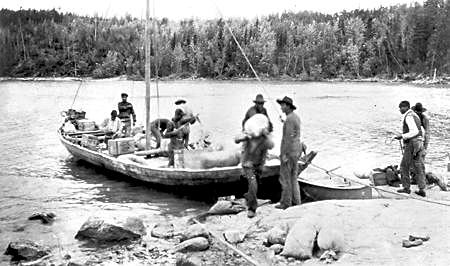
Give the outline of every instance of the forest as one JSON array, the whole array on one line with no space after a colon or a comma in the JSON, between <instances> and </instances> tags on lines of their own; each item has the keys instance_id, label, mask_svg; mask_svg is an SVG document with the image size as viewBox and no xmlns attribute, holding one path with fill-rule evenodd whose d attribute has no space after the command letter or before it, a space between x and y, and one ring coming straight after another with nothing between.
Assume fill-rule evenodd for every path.
<instances>
[{"instance_id":1,"label":"forest","mask_svg":"<svg viewBox=\"0 0 450 266\"><path fill-rule=\"evenodd\" d=\"M331 15L311 12L288 12L249 19L240 18L203 20L199 19L188 19L173 21L164 18L151 21L151 66L152 76L157 75L162 78L209 78L213 79L254 78L252 71L227 28L232 30L258 75L265 79L292 78L304 80L318 80L340 78L357 79L370 77L413 79L419 77L430 77L436 72L438 76L450 75L450 0L428 0L423 3L382 7L372 10L361 10L345 11ZM49 10L13 10L1 9L0 14L0 77L82 77L105 78L123 76L138 80L144 76L144 37L145 21L128 15L118 18L89 17Z\"/></svg>"}]
</instances>

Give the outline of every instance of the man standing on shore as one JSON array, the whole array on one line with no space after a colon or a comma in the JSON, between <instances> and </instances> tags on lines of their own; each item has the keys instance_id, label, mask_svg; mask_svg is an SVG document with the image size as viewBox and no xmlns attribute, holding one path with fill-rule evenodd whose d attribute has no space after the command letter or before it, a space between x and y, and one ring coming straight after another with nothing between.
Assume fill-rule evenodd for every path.
<instances>
[{"instance_id":1,"label":"man standing on shore","mask_svg":"<svg viewBox=\"0 0 450 266\"><path fill-rule=\"evenodd\" d=\"M254 115L257 114L262 114L266 116L269 120L269 129L268 127L269 132L272 132L273 130L273 126L271 122L269 117L266 109L264 106L265 101L263 95L260 94L256 95L254 102L256 104L248 109L242 122L242 128L244 128L244 125L246 121Z\"/></svg>"},{"instance_id":2,"label":"man standing on shore","mask_svg":"<svg viewBox=\"0 0 450 266\"><path fill-rule=\"evenodd\" d=\"M410 187L411 182L410 177L410 173L411 165L413 165L416 172L416 180L420 189L414 192L418 195L424 197L426 196L425 190L425 178L423 156L423 152L424 148L423 145L421 121L417 114L412 110L410 108L410 103L407 101L402 101L399 105L400 112L403 116L402 121L403 134L397 134L394 138L398 140L403 140L404 146L404 150L402 160L400 165L401 179L403 188L396 192L409 194L411 192Z\"/></svg>"},{"instance_id":3,"label":"man standing on shore","mask_svg":"<svg viewBox=\"0 0 450 266\"><path fill-rule=\"evenodd\" d=\"M131 133L131 125L135 126L136 122L136 115L133 108L132 104L128 102L127 101L128 94L124 93L121 94L122 100L122 101L118 103L119 117L123 125L123 129L125 137L130 137ZM133 119L133 122L131 122L131 115Z\"/></svg>"},{"instance_id":4,"label":"man standing on shore","mask_svg":"<svg viewBox=\"0 0 450 266\"><path fill-rule=\"evenodd\" d=\"M423 155L425 158L429 144L430 138L430 117L427 111L420 102L417 102L411 109L417 114L420 119L422 128L423 128L423 138L424 136L423 144L424 150Z\"/></svg>"},{"instance_id":5,"label":"man standing on shore","mask_svg":"<svg viewBox=\"0 0 450 266\"><path fill-rule=\"evenodd\" d=\"M283 126L283 133L281 142L280 163L280 182L282 190L280 202L274 207L281 209L285 209L291 206L301 204L300 193L300 188L297 180L298 174L298 161L301 155L302 149L302 145L300 139L301 135L300 132L301 122L299 116L293 112L296 108L291 98L286 96L282 99L276 100L280 104L282 112L286 114L286 119Z\"/></svg>"}]
</instances>

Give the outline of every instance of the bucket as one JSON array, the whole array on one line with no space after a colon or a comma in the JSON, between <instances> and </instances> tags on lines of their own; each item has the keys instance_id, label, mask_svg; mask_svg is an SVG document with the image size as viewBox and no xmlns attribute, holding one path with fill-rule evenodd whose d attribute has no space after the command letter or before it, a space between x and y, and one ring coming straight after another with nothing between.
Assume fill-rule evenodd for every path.
<instances>
[{"instance_id":1,"label":"bucket","mask_svg":"<svg viewBox=\"0 0 450 266\"><path fill-rule=\"evenodd\" d=\"M184 154L183 149L178 149L173 151L174 153L174 168L184 168Z\"/></svg>"}]
</instances>

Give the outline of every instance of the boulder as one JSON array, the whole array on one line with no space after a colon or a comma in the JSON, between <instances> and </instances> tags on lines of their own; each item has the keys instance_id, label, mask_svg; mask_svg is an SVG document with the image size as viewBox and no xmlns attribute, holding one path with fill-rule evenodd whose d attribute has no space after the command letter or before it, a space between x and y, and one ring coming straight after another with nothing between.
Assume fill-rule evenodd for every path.
<instances>
[{"instance_id":1,"label":"boulder","mask_svg":"<svg viewBox=\"0 0 450 266\"><path fill-rule=\"evenodd\" d=\"M340 252L344 250L344 243L345 245L344 239L343 232L337 228L343 228L341 227L330 224L325 225L322 225L317 237L317 244L320 249L325 250L330 250L335 252L336 253Z\"/></svg>"},{"instance_id":2,"label":"boulder","mask_svg":"<svg viewBox=\"0 0 450 266\"><path fill-rule=\"evenodd\" d=\"M129 217L121 219L107 219L107 220L97 217L90 217L82 226L75 236L76 239L83 240L92 240L98 242L115 242L139 239L146 234L146 229L141 219L134 217Z\"/></svg>"},{"instance_id":3,"label":"boulder","mask_svg":"<svg viewBox=\"0 0 450 266\"><path fill-rule=\"evenodd\" d=\"M236 244L242 242L243 242L244 239L247 233L236 230L228 230L224 232L223 235L226 241L232 244Z\"/></svg>"},{"instance_id":4,"label":"boulder","mask_svg":"<svg viewBox=\"0 0 450 266\"><path fill-rule=\"evenodd\" d=\"M201 251L205 250L209 248L209 240L203 237L197 237L185 241L175 246L174 249L175 252L182 252L197 251Z\"/></svg>"},{"instance_id":5,"label":"boulder","mask_svg":"<svg viewBox=\"0 0 450 266\"><path fill-rule=\"evenodd\" d=\"M287 234L287 230L277 226L269 230L267 237L267 241L270 245L279 244L284 245L285 243L286 238Z\"/></svg>"},{"instance_id":6,"label":"boulder","mask_svg":"<svg viewBox=\"0 0 450 266\"><path fill-rule=\"evenodd\" d=\"M207 230L202 225L198 224L196 224L189 226L181 235L181 241L183 241L197 237L200 237L209 238L209 234Z\"/></svg>"},{"instance_id":7,"label":"boulder","mask_svg":"<svg viewBox=\"0 0 450 266\"><path fill-rule=\"evenodd\" d=\"M28 219L29 220L41 220L42 223L47 224L53 222L56 216L54 213L50 212L39 212L31 215Z\"/></svg>"},{"instance_id":8,"label":"boulder","mask_svg":"<svg viewBox=\"0 0 450 266\"><path fill-rule=\"evenodd\" d=\"M11 259L16 261L23 260L29 261L34 260L41 258L50 254L49 248L41 245L37 243L30 240L25 240L21 239L21 240L10 242L4 254L12 257Z\"/></svg>"},{"instance_id":9,"label":"boulder","mask_svg":"<svg viewBox=\"0 0 450 266\"><path fill-rule=\"evenodd\" d=\"M160 238L169 238L173 237L174 233L174 225L171 223L157 223L153 228L151 232L151 236L153 237Z\"/></svg>"}]
</instances>

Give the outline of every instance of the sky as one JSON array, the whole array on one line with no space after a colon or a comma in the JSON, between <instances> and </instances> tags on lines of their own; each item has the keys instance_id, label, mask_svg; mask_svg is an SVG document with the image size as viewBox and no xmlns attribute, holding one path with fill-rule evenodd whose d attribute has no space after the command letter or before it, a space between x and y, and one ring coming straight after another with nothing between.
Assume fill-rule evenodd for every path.
<instances>
[{"instance_id":1,"label":"sky","mask_svg":"<svg viewBox=\"0 0 450 266\"><path fill-rule=\"evenodd\" d=\"M159 18L166 17L170 19L177 20L185 18L202 18L207 19L221 17L241 17L252 18L258 16L276 13L280 13L284 11L314 11L332 14L344 10L351 10L359 8L364 9L370 9L377 8L381 6L389 6L399 4L411 4L415 2L423 3L423 0L419 0L415 1L411 0L150 0L150 6L155 8L155 15ZM31 0L0 0L0 9L5 8L14 10L23 9L56 9L62 12L70 12L82 15L93 15L97 14L103 17L122 16L129 14L135 17L140 18L145 16L145 6L146 0Z\"/></svg>"}]
</instances>

